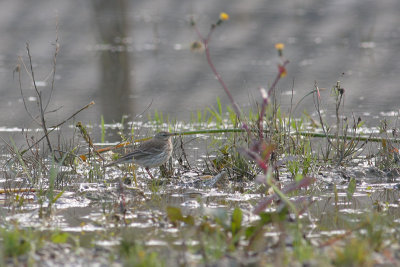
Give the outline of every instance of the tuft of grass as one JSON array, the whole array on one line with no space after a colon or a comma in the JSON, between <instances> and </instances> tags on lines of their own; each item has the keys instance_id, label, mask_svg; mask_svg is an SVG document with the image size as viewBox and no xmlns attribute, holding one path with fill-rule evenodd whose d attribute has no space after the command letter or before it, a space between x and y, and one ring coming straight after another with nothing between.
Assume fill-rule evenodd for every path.
<instances>
[{"instance_id":1,"label":"tuft of grass","mask_svg":"<svg viewBox=\"0 0 400 267\"><path fill-rule=\"evenodd\" d=\"M7 258L8 257L15 258L19 256L28 254L29 253L32 247L29 238L26 234L26 233L20 230L16 229L12 230L8 230L2 229L1 232L1 236L3 241L2 244L2 252L3 256Z\"/></svg>"},{"instance_id":2,"label":"tuft of grass","mask_svg":"<svg viewBox=\"0 0 400 267\"><path fill-rule=\"evenodd\" d=\"M335 257L332 262L334 266L347 267L366 267L374 265L373 261L371 257L371 252L372 252L367 243L364 242L364 240L356 238L352 238L347 242L346 242L345 246L341 248L337 248Z\"/></svg>"},{"instance_id":3,"label":"tuft of grass","mask_svg":"<svg viewBox=\"0 0 400 267\"><path fill-rule=\"evenodd\" d=\"M135 240L129 240L125 238L121 241L118 249L121 256L123 260L123 266L152 267L159 267L166 266L165 261L161 258L157 252L153 251L149 251L149 249L144 246L140 244Z\"/></svg>"},{"instance_id":4,"label":"tuft of grass","mask_svg":"<svg viewBox=\"0 0 400 267\"><path fill-rule=\"evenodd\" d=\"M0 231L0 236L2 240L0 247L0 266L8 266L11 262L13 266L32 266L34 263L34 258L32 257L36 250L42 246L42 240L39 234L34 232L30 230L22 230L18 228L10 229L6 229L2 228Z\"/></svg>"}]
</instances>

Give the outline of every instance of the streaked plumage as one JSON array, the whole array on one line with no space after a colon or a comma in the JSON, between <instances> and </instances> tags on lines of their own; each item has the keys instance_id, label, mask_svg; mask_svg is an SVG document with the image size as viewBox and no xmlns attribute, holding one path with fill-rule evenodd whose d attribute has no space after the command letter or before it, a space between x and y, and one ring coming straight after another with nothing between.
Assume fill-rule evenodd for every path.
<instances>
[{"instance_id":1,"label":"streaked plumage","mask_svg":"<svg viewBox=\"0 0 400 267\"><path fill-rule=\"evenodd\" d=\"M131 152L123 156L119 159L109 164L105 165L106 168L112 165L132 162L141 166L144 167L151 177L153 178L149 171L149 168L157 167L167 162L172 155L173 147L171 137L175 135L174 133L164 132L159 132L151 139L142 143L135 149Z\"/></svg>"}]
</instances>

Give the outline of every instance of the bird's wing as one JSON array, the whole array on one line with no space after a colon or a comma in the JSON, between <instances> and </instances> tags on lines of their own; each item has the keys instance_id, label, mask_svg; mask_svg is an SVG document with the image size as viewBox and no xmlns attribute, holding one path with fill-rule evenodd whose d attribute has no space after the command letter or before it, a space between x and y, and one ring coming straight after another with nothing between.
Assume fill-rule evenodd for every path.
<instances>
[{"instance_id":1,"label":"bird's wing","mask_svg":"<svg viewBox=\"0 0 400 267\"><path fill-rule=\"evenodd\" d=\"M162 149L162 148L156 146L152 147L149 147L144 150L139 147L133 151L110 163L104 166L107 167L117 164L126 163L133 161L134 159L138 159L139 160L148 157L152 157L156 154L159 154Z\"/></svg>"},{"instance_id":2,"label":"bird's wing","mask_svg":"<svg viewBox=\"0 0 400 267\"><path fill-rule=\"evenodd\" d=\"M107 167L111 166L113 165L122 163L126 163L133 160L134 155L135 151L134 151L130 153L129 153L114 161L104 166Z\"/></svg>"}]
</instances>

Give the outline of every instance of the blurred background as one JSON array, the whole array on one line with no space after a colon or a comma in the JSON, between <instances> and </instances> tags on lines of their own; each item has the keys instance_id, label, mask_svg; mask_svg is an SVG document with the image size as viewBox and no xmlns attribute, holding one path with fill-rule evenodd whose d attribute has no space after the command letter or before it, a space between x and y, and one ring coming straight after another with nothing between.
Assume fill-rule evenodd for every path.
<instances>
[{"instance_id":1,"label":"blurred background","mask_svg":"<svg viewBox=\"0 0 400 267\"><path fill-rule=\"evenodd\" d=\"M274 46L278 41L285 44L284 56L291 61L287 68L289 74L277 85L278 98L284 110L289 110L290 96L293 87L295 103L313 89L315 80L320 88L332 88L339 79L346 91L345 98L346 112L369 120L397 114L400 97L400 4L398 0L247 0L204 0L200 1L166 0L139 0L131 1L87 0L51 1L1 0L0 5L0 31L2 35L0 43L0 127L34 127L24 108L18 83L18 73L13 73L20 55L27 65L26 42L29 42L36 80L46 102L50 95L52 62L54 55L57 20L60 49L58 56L54 90L48 110L57 110L48 114L49 125L56 124L90 102L95 101L95 106L77 115L77 119L86 123L98 124L102 114L106 123L119 122L124 114L131 119L144 112L142 119L158 110L179 120L187 120L191 113L216 103L216 98L220 97L223 103L228 104L227 97L208 66L204 53L190 51L191 42L198 40L194 30L190 25L190 17L194 18L201 32L206 35L211 24L216 22L221 11L230 14L230 19L217 28L210 45L212 57L217 68L239 104L244 109L254 106L259 99L259 87L269 87L277 72L278 57ZM22 88L29 110L37 116L35 91L26 71L22 68ZM311 115L314 110L312 98L308 96L298 108L299 115L306 108ZM329 104L331 91L322 92L323 101Z\"/></svg>"}]
</instances>

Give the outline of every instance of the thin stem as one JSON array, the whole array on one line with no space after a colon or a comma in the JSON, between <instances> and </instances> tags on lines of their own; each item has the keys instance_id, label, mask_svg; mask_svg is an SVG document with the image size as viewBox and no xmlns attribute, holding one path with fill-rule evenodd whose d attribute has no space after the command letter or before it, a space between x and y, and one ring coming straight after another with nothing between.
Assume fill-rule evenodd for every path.
<instances>
[{"instance_id":1,"label":"thin stem","mask_svg":"<svg viewBox=\"0 0 400 267\"><path fill-rule=\"evenodd\" d=\"M213 32L216 27L215 25L212 25L210 30L208 34L207 33L207 38L204 38L200 32L195 24L194 25L195 31L202 43L203 43L205 50L207 61L211 69L215 76L227 95L233 107L234 111L236 115L240 120L241 116L241 113L239 108L234 99L227 86L223 80L221 76L217 70L211 58L209 46L209 42L211 41L211 37ZM249 128L246 123L242 122L242 128L245 129L248 134L251 135L250 129Z\"/></svg>"},{"instance_id":2,"label":"thin stem","mask_svg":"<svg viewBox=\"0 0 400 267\"><path fill-rule=\"evenodd\" d=\"M40 113L41 119L41 125L43 130L45 134L46 140L51 154L53 154L53 150L49 139L48 132L46 125L46 122L44 116L44 112L42 100L42 95L39 91L37 87L33 69L32 59L29 48L29 44L27 43L26 42L26 47L30 64L30 66L34 87L38 97L38 105Z\"/></svg>"},{"instance_id":3,"label":"thin stem","mask_svg":"<svg viewBox=\"0 0 400 267\"><path fill-rule=\"evenodd\" d=\"M57 17L56 24L56 35L55 46L55 50L53 60L53 68L52 73L53 71L50 94L47 102L45 106L44 111L46 111L52 97L53 92L54 90L54 86L56 69L57 55L58 57L59 47L60 47L58 41L59 37L58 36L58 19Z\"/></svg>"},{"instance_id":4,"label":"thin stem","mask_svg":"<svg viewBox=\"0 0 400 267\"><path fill-rule=\"evenodd\" d=\"M210 40L210 39L205 39L207 40L203 40L203 41L205 48L206 55L207 61L211 69L219 82L223 88L229 99L238 118L242 117L240 115L241 113L233 97L218 71L217 71L215 66L212 61L208 44ZM210 33L208 36L208 38L212 37L211 36L212 31L210 31Z\"/></svg>"},{"instance_id":5,"label":"thin stem","mask_svg":"<svg viewBox=\"0 0 400 267\"><path fill-rule=\"evenodd\" d=\"M21 73L21 68L19 64L16 71L18 72L18 77L20 93L23 101L24 107L27 113L33 121L34 121L39 125L41 125L39 121L37 121L37 119L33 117L33 115L29 112L23 92L22 88ZM19 60L23 63L22 59L23 58L19 57Z\"/></svg>"},{"instance_id":6,"label":"thin stem","mask_svg":"<svg viewBox=\"0 0 400 267\"><path fill-rule=\"evenodd\" d=\"M93 100L92 102L82 108L74 113L62 122L56 125L51 127L53 129L51 129L48 131L47 131L46 135L43 136L33 144L29 147L23 151L22 150L21 155L27 152L28 151L38 143L48 136L49 134L55 130L60 126L65 123L72 118L82 111L88 108L94 104Z\"/></svg>"},{"instance_id":7,"label":"thin stem","mask_svg":"<svg viewBox=\"0 0 400 267\"><path fill-rule=\"evenodd\" d=\"M338 150L337 146L334 145L330 139L330 136L332 136L328 134L325 128L320 109L320 99L317 97L315 101L315 94L313 94L314 100L314 104L318 114L321 126L322 129L327 140L329 144L337 150Z\"/></svg>"},{"instance_id":8,"label":"thin stem","mask_svg":"<svg viewBox=\"0 0 400 267\"><path fill-rule=\"evenodd\" d=\"M279 71L274 81L270 87L267 94L264 89L261 89L261 93L263 98L263 101L260 114L258 121L259 129L259 137L262 141L263 137L263 123L262 123L265 111L269 103L269 99L277 84L282 77L282 72L285 68L285 66L290 62L287 60L286 59L282 66L281 64L279 67Z\"/></svg>"}]
</instances>

